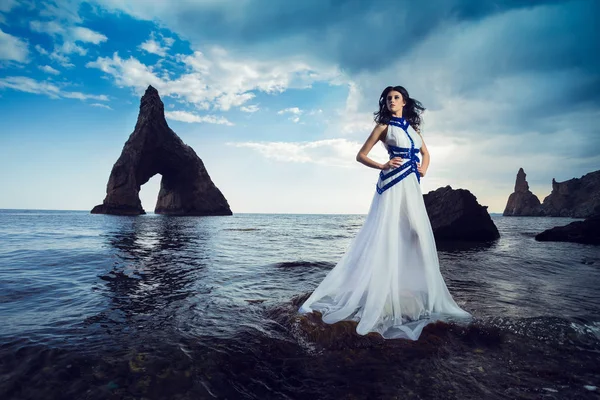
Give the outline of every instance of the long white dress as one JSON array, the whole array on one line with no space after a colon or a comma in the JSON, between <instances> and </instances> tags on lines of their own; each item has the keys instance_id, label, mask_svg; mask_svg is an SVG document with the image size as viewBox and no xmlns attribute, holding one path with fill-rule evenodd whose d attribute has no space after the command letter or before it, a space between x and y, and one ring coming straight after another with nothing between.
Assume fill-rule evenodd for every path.
<instances>
[{"instance_id":1,"label":"long white dress","mask_svg":"<svg viewBox=\"0 0 600 400\"><path fill-rule=\"evenodd\" d=\"M372 332L379 332L385 339L398 338L417 340L424 326L433 321L470 317L469 313L461 309L452 298L440 272L438 256L431 225L426 210L420 185L420 177L416 168L418 152L422 144L421 136L402 118L393 117L388 126L384 144L391 157L400 155L403 159L403 164L395 170L385 170L381 172L372 203L363 225L343 256L299 309L300 314L315 311L321 312L323 321L330 324L343 320L359 321L356 332L362 335Z\"/></svg>"}]
</instances>

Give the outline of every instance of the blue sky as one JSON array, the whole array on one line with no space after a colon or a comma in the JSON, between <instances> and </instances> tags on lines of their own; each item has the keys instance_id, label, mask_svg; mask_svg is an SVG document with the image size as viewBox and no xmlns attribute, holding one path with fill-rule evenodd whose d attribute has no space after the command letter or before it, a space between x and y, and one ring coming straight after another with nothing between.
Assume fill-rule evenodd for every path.
<instances>
[{"instance_id":1,"label":"blue sky","mask_svg":"<svg viewBox=\"0 0 600 400\"><path fill-rule=\"evenodd\" d=\"M531 189L541 200L550 192L552 178L563 181L600 168L600 65L598 52L600 32L595 20L600 8L597 1L486 1L446 0L420 2L308 0L294 3L270 0L188 0L179 2L122 0L68 1L0 0L0 208L90 209L104 198L109 174L136 122L140 96L150 83L158 89L165 105L169 125L200 157L235 212L332 213L366 213L373 195L378 171L359 165L353 158L373 127L372 115L383 87L401 84L426 106L424 136L433 158L422 186L424 193L445 185L468 189L492 212L501 212L512 189L518 168L524 167ZM153 211L161 178L157 175L141 188L143 208ZM387 155L378 145L372 157L383 161Z\"/></svg>"}]
</instances>

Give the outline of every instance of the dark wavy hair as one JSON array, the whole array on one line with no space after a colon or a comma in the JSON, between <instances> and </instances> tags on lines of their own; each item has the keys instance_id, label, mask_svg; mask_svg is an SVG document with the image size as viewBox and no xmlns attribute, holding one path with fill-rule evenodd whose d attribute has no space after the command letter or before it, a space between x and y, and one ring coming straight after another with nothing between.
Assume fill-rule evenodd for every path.
<instances>
[{"instance_id":1,"label":"dark wavy hair","mask_svg":"<svg viewBox=\"0 0 600 400\"><path fill-rule=\"evenodd\" d=\"M387 107L386 100L388 94L391 90L400 92L406 104L403 108L402 115L416 131L420 132L421 119L421 115L425 109L420 101L410 97L407 90L401 86L388 86L383 91L379 99L379 111L374 113L374 121L379 124L389 124L392 115Z\"/></svg>"}]
</instances>

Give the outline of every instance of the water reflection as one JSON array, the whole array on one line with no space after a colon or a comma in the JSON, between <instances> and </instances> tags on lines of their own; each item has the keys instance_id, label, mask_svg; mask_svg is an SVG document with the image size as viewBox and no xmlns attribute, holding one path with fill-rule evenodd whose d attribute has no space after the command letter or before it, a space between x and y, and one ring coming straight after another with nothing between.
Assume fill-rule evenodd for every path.
<instances>
[{"instance_id":1,"label":"water reflection","mask_svg":"<svg viewBox=\"0 0 600 400\"><path fill-rule=\"evenodd\" d=\"M500 245L501 242L498 239L493 241L481 242L455 241L436 241L436 246L437 250L441 252L452 253L475 252L488 250L492 250Z\"/></svg>"},{"instance_id":2,"label":"water reflection","mask_svg":"<svg viewBox=\"0 0 600 400\"><path fill-rule=\"evenodd\" d=\"M113 258L112 268L109 272L99 276L104 286L100 288L110 300L109 308L87 322L100 322L104 325L110 324L112 329L138 330L153 327L162 327L174 320L178 308L190 297L209 294L210 288L201 286L207 271L207 256L205 250L208 234L201 224L189 219L164 216L149 216L134 218L124 217L115 230L107 232L106 240Z\"/></svg>"}]
</instances>

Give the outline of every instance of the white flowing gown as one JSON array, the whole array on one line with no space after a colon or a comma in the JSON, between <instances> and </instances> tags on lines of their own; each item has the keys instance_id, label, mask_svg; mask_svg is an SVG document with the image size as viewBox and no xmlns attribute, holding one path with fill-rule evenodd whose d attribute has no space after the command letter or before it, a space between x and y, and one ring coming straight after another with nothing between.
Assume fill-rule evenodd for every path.
<instances>
[{"instance_id":1,"label":"white flowing gown","mask_svg":"<svg viewBox=\"0 0 600 400\"><path fill-rule=\"evenodd\" d=\"M425 207L416 165L418 151L422 144L421 136L402 118L393 117L388 127L384 143L391 157L399 155L403 158L403 164L396 170L386 170L381 173L370 209L364 223L344 255L299 309L300 314L315 311L321 312L323 321L330 324L343 320L358 320L357 333L362 335L372 332L379 332L385 339L400 338L417 340L424 326L431 322L448 319L454 317L467 318L471 315L460 308L453 299L440 272L438 256L430 221Z\"/></svg>"}]
</instances>

